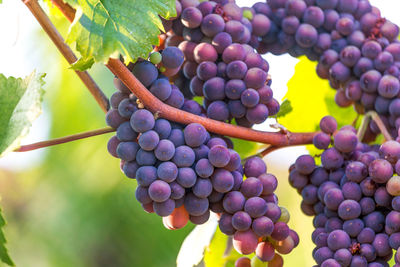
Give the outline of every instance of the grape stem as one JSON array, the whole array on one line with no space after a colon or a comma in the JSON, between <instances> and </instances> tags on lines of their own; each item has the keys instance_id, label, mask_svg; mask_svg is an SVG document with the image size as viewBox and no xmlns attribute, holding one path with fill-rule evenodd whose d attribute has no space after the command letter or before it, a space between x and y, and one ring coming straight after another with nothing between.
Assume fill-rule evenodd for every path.
<instances>
[{"instance_id":1,"label":"grape stem","mask_svg":"<svg viewBox=\"0 0 400 267\"><path fill-rule=\"evenodd\" d=\"M16 152L25 152L35 150L41 148L52 146L56 145L70 142L86 138L100 135L113 132L116 130L110 127L106 127L100 129L84 132L59 138L54 139L30 144L21 146L15 150L13 151Z\"/></svg>"},{"instance_id":2,"label":"grape stem","mask_svg":"<svg viewBox=\"0 0 400 267\"><path fill-rule=\"evenodd\" d=\"M379 115L374 111L369 111L366 115L370 116L372 120L376 123L379 129L383 135L386 141L390 141L394 139L388 131L385 125Z\"/></svg>"},{"instance_id":3,"label":"grape stem","mask_svg":"<svg viewBox=\"0 0 400 267\"><path fill-rule=\"evenodd\" d=\"M316 132L300 133L294 133L266 132L254 130L198 116L175 108L165 104L153 95L144 87L121 61L117 59L110 58L106 66L139 98L146 108L164 118L176 122L184 124L195 123L202 124L208 131L213 133L236 138L268 144L278 147L312 144L312 140ZM37 19L40 19L42 27L54 29L51 31L46 31L54 42L61 42L61 39L51 36L58 34L54 26L36 0L26 0L26 4L30 3L30 9ZM53 4L58 7L70 22L74 21L75 11L71 6L62 2L62 0L52 0Z\"/></svg>"},{"instance_id":4,"label":"grape stem","mask_svg":"<svg viewBox=\"0 0 400 267\"><path fill-rule=\"evenodd\" d=\"M77 61L77 58L69 46L65 44L64 40L60 33L57 30L43 10L40 6L37 0L23 0L23 2L30 10L45 31L70 65ZM76 70L75 72L93 96L103 111L107 112L109 108L109 103L108 99L99 87L92 78L87 71L80 72Z\"/></svg>"},{"instance_id":5,"label":"grape stem","mask_svg":"<svg viewBox=\"0 0 400 267\"><path fill-rule=\"evenodd\" d=\"M383 135L386 141L394 140L393 139L393 138L389 132L378 114L374 111L370 111L365 114L358 131L357 136L359 140L363 140L366 131L369 126L371 120L373 120L377 125L377 126Z\"/></svg>"}]
</instances>

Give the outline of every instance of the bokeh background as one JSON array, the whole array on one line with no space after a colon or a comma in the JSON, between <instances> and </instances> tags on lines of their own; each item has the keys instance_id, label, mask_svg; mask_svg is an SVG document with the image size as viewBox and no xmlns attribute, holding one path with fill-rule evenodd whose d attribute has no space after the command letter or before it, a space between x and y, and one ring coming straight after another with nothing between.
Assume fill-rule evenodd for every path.
<instances>
[{"instance_id":1,"label":"bokeh background","mask_svg":"<svg viewBox=\"0 0 400 267\"><path fill-rule=\"evenodd\" d=\"M108 155L106 146L110 134L36 151L24 153L12 153L0 160L0 186L1 206L8 222L5 231L11 256L18 266L66 266L174 266L181 243L194 226L190 225L178 231L166 230L158 216L145 213L134 197L136 182L128 179L120 172L118 160ZM58 52L21 1L5 0L0 6L0 73L17 77L26 76L34 70L47 73L42 116L34 123L29 135L22 142L28 143L104 127L104 115L83 85ZM285 266L310 266L314 264L311 255L313 245L311 241L312 223L311 219L302 214L299 208L301 198L287 183L287 169L297 156L306 152L304 147L279 150L267 156L268 171L276 175L280 182L277 192L281 205L287 207L291 215L290 226L300 234L301 245L285 258ZM286 56L275 57L267 54L271 67L274 93L280 100L287 91L286 83L293 74L297 60ZM90 72L96 81L109 97L113 93L112 74L103 66L97 63ZM382 14L399 25L400 19L397 15L400 5L399 0L376 0L371 2L382 10ZM48 10L64 37L68 30L68 23L50 6ZM255 1L236 1L241 5L252 5ZM269 121L256 129L268 130Z\"/></svg>"}]
</instances>

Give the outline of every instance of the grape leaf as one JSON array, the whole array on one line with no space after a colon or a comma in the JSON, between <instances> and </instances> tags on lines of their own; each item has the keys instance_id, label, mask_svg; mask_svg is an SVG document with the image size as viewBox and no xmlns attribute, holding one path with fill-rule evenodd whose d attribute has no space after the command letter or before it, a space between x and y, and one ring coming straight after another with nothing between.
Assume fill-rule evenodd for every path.
<instances>
[{"instance_id":1,"label":"grape leaf","mask_svg":"<svg viewBox=\"0 0 400 267\"><path fill-rule=\"evenodd\" d=\"M76 48L80 53L85 62L93 58L95 62L106 62L109 57L118 58L121 53L127 60L134 61L139 57L147 58L148 54L152 49L152 45L158 45L159 41L158 37L160 30L164 30L161 20L159 15L165 18L176 16L175 4L175 0L118 0L120 1L106 0L101 1L95 0L69 0L68 2L77 9L74 21L72 24L66 41L70 44L76 43Z\"/></svg>"},{"instance_id":2,"label":"grape leaf","mask_svg":"<svg viewBox=\"0 0 400 267\"><path fill-rule=\"evenodd\" d=\"M94 63L94 59L92 57L88 59L79 58L76 62L75 62L71 65L70 69L74 70L83 71L84 71L91 68L91 67Z\"/></svg>"},{"instance_id":3,"label":"grape leaf","mask_svg":"<svg viewBox=\"0 0 400 267\"><path fill-rule=\"evenodd\" d=\"M301 57L299 62L295 68L295 73L288 83L288 90L284 98L289 100L294 111L288 114L284 117L280 118L279 122L291 131L296 132L316 131L319 130L319 123L322 117L328 115L332 115L337 119L339 127L350 124L358 116L352 107L344 108L338 107L334 100L335 96L335 90L330 87L329 82L318 77L315 70L317 63L309 60L305 57ZM311 146L307 146L311 154L321 153Z\"/></svg>"},{"instance_id":4,"label":"grape leaf","mask_svg":"<svg viewBox=\"0 0 400 267\"><path fill-rule=\"evenodd\" d=\"M280 111L277 113L276 118L284 117L285 116L291 112L292 112L293 108L292 108L290 100L286 99L282 102L282 103L280 107Z\"/></svg>"},{"instance_id":5,"label":"grape leaf","mask_svg":"<svg viewBox=\"0 0 400 267\"><path fill-rule=\"evenodd\" d=\"M19 147L20 140L27 134L32 123L41 113L41 104L44 91L42 88L44 84L43 78L46 74L37 74L34 72L24 79L11 77L7 78L4 75L0 74L0 126L2 130L0 132L0 156L1 156Z\"/></svg>"},{"instance_id":6,"label":"grape leaf","mask_svg":"<svg viewBox=\"0 0 400 267\"><path fill-rule=\"evenodd\" d=\"M11 266L15 266L8 253L7 249L5 245L7 241L6 240L4 235L3 230L2 230L6 223L2 213L2 211L0 208L0 259L5 263Z\"/></svg>"}]
</instances>

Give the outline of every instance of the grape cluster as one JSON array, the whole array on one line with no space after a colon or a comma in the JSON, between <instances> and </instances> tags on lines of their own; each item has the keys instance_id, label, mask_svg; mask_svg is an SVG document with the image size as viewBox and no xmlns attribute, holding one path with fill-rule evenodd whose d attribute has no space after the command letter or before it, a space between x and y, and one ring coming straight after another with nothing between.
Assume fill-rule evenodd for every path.
<instances>
[{"instance_id":1,"label":"grape cluster","mask_svg":"<svg viewBox=\"0 0 400 267\"><path fill-rule=\"evenodd\" d=\"M344 107L354 104L356 111L361 114L374 109L380 115L393 136L398 136L398 131L400 127L400 101L399 97L400 89L400 44L397 38L399 34L399 27L382 17L379 10L371 5L368 0L317 0L313 1L293 0L268 0L267 3L257 3L251 8L246 9L255 17L261 14L270 19L269 31L263 36L258 38L251 38L251 44L261 55L270 52L277 55L288 53L295 57L306 55L310 60L318 61L317 73L321 78L329 80L331 87L337 90L335 101L339 106ZM373 122L369 129L376 134L379 130Z\"/></svg>"},{"instance_id":2,"label":"grape cluster","mask_svg":"<svg viewBox=\"0 0 400 267\"><path fill-rule=\"evenodd\" d=\"M274 175L266 173L267 167L261 158L255 156L246 160L243 168L244 174L247 178L240 184L236 186L228 193L224 197L222 201L221 217L219 223L220 230L227 235L233 235L233 247L240 253L246 255L256 252L256 256L263 262L269 262L280 255L275 257L275 250L282 254L288 254L299 244L299 238L297 234L287 226L290 216L286 209L278 206L278 200L274 192L277 187L278 182Z\"/></svg>"},{"instance_id":3,"label":"grape cluster","mask_svg":"<svg viewBox=\"0 0 400 267\"><path fill-rule=\"evenodd\" d=\"M207 221L214 203L218 202L230 190L242 182L243 176L239 171L241 166L241 160L239 154L233 150L230 140L211 136L201 124L191 123L185 127L161 118L157 118L148 110L140 106L140 102L135 96L127 94L127 89L116 78L116 85L119 90L111 98L112 109L107 113L106 120L109 125L117 129L116 135L111 138L108 144L109 151L112 155L121 159L121 168L127 177L136 179L138 184L136 191L136 197L146 211L153 212L163 217L171 215L175 209L183 206L187 219L197 224L201 224ZM185 105L183 94L164 77L160 75L158 70L150 61L140 61L134 65L132 71L139 80L159 99L174 107L181 108ZM166 48L161 55L163 59L170 48ZM176 61L176 57L165 62Z\"/></svg>"},{"instance_id":4,"label":"grape cluster","mask_svg":"<svg viewBox=\"0 0 400 267\"><path fill-rule=\"evenodd\" d=\"M320 123L321 132L314 137L314 146L324 150L321 156L321 166L316 166L314 158L308 155L300 156L290 170L289 181L292 186L298 190L302 197L301 209L306 214L314 217L313 223L316 228L312 235L312 239L316 246L313 252L313 257L319 266L390 266L386 263L393 257L393 249L398 250L400 243L400 190L400 179L395 173L400 174L400 143L393 141L387 141L380 146L363 144L358 140L355 130L352 126L346 126L337 131L337 124L334 118L328 116L323 118ZM396 263L400 260L396 254Z\"/></svg>"},{"instance_id":5,"label":"grape cluster","mask_svg":"<svg viewBox=\"0 0 400 267\"><path fill-rule=\"evenodd\" d=\"M251 13L245 12L233 2L223 1L183 1L177 2L178 17L172 21L171 30L166 42L167 46L177 46L185 54L185 62L181 71L175 81L186 95L204 97L203 104L206 111L207 117L221 121L230 121L234 118L238 125L247 127L264 122L268 117L277 114L280 108L279 102L274 99L268 76L269 65L249 44L252 35L261 36L268 31L269 19L262 15L252 17Z\"/></svg>"}]
</instances>

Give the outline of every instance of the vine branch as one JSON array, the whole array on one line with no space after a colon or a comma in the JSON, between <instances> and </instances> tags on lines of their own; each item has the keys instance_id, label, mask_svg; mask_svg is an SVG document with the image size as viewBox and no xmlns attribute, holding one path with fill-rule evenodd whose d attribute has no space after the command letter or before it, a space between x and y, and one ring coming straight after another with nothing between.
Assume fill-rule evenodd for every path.
<instances>
[{"instance_id":1,"label":"vine branch","mask_svg":"<svg viewBox=\"0 0 400 267\"><path fill-rule=\"evenodd\" d=\"M279 132L263 132L225 123L202 117L183 111L165 104L150 93L120 60L110 58L106 65L110 70L114 74L134 93L149 110L166 119L180 123L187 124L195 122L201 124L209 131L218 134L228 136L245 140L258 142L268 144L279 147L286 146L302 145L311 143L315 132L303 133L294 133L288 132L284 134ZM40 7L31 8L31 12L37 17L45 17L48 19L43 19L44 25L41 25L45 28L51 28L55 31L46 31L54 42L60 43L61 39L51 36L57 34L56 30L47 16ZM62 3L62 0L53 0L53 2L62 12L71 23L74 19L74 9L67 4ZM31 5L38 6L37 0L30 0Z\"/></svg>"},{"instance_id":2,"label":"vine branch","mask_svg":"<svg viewBox=\"0 0 400 267\"><path fill-rule=\"evenodd\" d=\"M45 141L34 143L27 145L23 145L13 151L16 152L25 152L35 150L41 148L52 146L65 143L82 139L86 138L100 135L108 133L113 132L116 130L110 127L107 127L99 129L80 133L63 137Z\"/></svg>"},{"instance_id":3,"label":"vine branch","mask_svg":"<svg viewBox=\"0 0 400 267\"><path fill-rule=\"evenodd\" d=\"M23 3L26 5L48 35L69 64L72 64L77 61L77 58L69 46L65 44L64 39L52 23L49 18L40 6L37 0L23 0ZM76 73L88 89L95 99L103 111L106 112L109 108L109 103L108 99L86 70L83 72L75 70ZM64 9L67 10L66 6Z\"/></svg>"}]
</instances>

